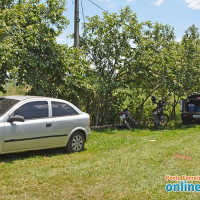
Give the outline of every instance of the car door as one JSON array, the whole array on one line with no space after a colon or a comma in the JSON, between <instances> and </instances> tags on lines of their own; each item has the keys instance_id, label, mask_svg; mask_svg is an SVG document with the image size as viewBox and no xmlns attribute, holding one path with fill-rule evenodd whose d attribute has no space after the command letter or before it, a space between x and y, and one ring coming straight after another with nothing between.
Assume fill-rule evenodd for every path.
<instances>
[{"instance_id":1,"label":"car door","mask_svg":"<svg viewBox=\"0 0 200 200\"><path fill-rule=\"evenodd\" d=\"M55 145L66 145L67 139L68 134L75 128L79 126L80 126L79 119L80 121L81 117L78 113L78 112L74 110L71 106L66 103L62 102L52 101L51 103L52 109L53 127L54 137L52 140L52 144Z\"/></svg>"},{"instance_id":2,"label":"car door","mask_svg":"<svg viewBox=\"0 0 200 200\"><path fill-rule=\"evenodd\" d=\"M9 114L14 115L19 115L24 117L25 121L23 122L7 122L5 123L4 146L4 152L19 150L27 149L31 149L50 146L49 145L52 138L53 131L53 127L52 120L49 116L49 105L48 101L33 101L25 103L18 108L12 113Z\"/></svg>"}]
</instances>

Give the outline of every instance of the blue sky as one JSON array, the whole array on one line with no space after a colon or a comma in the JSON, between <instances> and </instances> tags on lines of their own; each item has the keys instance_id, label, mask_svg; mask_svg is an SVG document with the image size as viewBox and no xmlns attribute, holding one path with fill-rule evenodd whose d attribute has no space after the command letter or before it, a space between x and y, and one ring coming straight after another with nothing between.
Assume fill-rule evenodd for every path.
<instances>
[{"instance_id":1,"label":"blue sky","mask_svg":"<svg viewBox=\"0 0 200 200\"><path fill-rule=\"evenodd\" d=\"M168 24L174 27L177 40L180 40L186 29L193 24L200 28L200 0L91 0L106 10L111 13L114 12L118 12L121 8L126 6L130 6L132 10L136 13L140 22L144 21L148 21L157 22L164 24ZM66 36L72 34L74 30L74 0L67 0L67 8L69 10L65 12L65 16L70 20L70 24L64 32L57 39L58 43L66 43L69 45L73 45L73 39L67 39ZM89 16L90 17L96 15L102 15L102 10L101 10L87 0L82 0L84 11L85 16ZM80 0L80 22L83 23L82 11L81 6L81 0ZM82 27L80 23L80 32L82 32Z\"/></svg>"}]
</instances>

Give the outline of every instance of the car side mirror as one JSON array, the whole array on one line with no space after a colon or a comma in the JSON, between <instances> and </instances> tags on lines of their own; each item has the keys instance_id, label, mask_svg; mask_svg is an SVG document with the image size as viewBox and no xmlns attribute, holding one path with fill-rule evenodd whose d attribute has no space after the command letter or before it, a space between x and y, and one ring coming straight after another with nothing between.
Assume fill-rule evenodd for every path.
<instances>
[{"instance_id":1,"label":"car side mirror","mask_svg":"<svg viewBox=\"0 0 200 200\"><path fill-rule=\"evenodd\" d=\"M16 116L10 116L8 120L8 122L13 122L17 121L20 122L24 122L24 117L19 115L14 115Z\"/></svg>"}]
</instances>

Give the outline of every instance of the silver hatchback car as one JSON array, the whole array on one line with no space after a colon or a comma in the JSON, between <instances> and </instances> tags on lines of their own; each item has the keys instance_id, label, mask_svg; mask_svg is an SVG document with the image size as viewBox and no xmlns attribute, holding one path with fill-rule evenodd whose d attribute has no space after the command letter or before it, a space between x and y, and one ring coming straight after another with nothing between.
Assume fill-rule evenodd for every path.
<instances>
[{"instance_id":1,"label":"silver hatchback car","mask_svg":"<svg viewBox=\"0 0 200 200\"><path fill-rule=\"evenodd\" d=\"M88 114L81 111L74 105L64 100L45 97L31 96L7 96L3 97L0 97L0 154L33 150L52 148L61 147L65 147L69 153L83 151L85 142L88 140L90 133L90 118Z\"/></svg>"}]
</instances>

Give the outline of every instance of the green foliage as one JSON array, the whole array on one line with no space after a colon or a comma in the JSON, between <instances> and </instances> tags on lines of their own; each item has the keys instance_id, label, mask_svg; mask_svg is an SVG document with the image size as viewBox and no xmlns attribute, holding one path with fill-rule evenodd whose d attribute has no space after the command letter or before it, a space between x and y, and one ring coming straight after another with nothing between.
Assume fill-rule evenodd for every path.
<instances>
[{"instance_id":1,"label":"green foliage","mask_svg":"<svg viewBox=\"0 0 200 200\"><path fill-rule=\"evenodd\" d=\"M181 42L176 42L173 28L168 25L163 25L158 23L154 24L150 22L139 22L136 14L128 7L122 9L117 13L108 14L104 12L102 17L97 15L87 19L89 20L84 26L84 31L81 37L81 49L76 49L63 45L57 44L56 39L68 25L69 21L65 18L64 13L66 9L65 0L5 0L0 2L0 92L5 92L4 87L5 81L9 78L13 78L23 85L27 84L31 85L31 90L29 94L59 97L70 101L91 115L91 120L93 125L113 124L118 122L119 118L118 113L121 109L128 107L135 116L143 121L148 121L153 107L150 100L151 94L168 101L168 111L172 118L176 118L177 107L180 99L195 91L199 91L200 83L200 37L198 28L193 25L186 30ZM19 91L13 91L14 94Z\"/></svg>"},{"instance_id":2,"label":"green foliage","mask_svg":"<svg viewBox=\"0 0 200 200\"><path fill-rule=\"evenodd\" d=\"M87 52L87 55L91 60L94 67L92 75L90 78L93 86L93 93L92 100L90 97L88 103L92 109L92 115L95 123L98 124L110 123L114 122L120 107L125 97L123 97L123 92L115 92L119 89L123 87L127 82L127 75L130 74L130 57L125 56L134 50L133 46L136 40L140 37L140 31L141 25L138 21L135 13L133 13L128 7L121 10L119 14L115 13L111 14L104 13L102 18L95 16L89 19L88 18L89 22L85 24L85 27L83 35L81 39L81 44L82 48Z\"/></svg>"},{"instance_id":3,"label":"green foliage","mask_svg":"<svg viewBox=\"0 0 200 200\"><path fill-rule=\"evenodd\" d=\"M200 40L199 29L193 25L186 30L181 43L180 45L181 55L181 59L182 77L180 77L181 81L181 85L183 89L187 95L192 91L194 92L199 90L200 84L200 75L199 71L200 61Z\"/></svg>"},{"instance_id":4,"label":"green foliage","mask_svg":"<svg viewBox=\"0 0 200 200\"><path fill-rule=\"evenodd\" d=\"M180 98L193 92L199 90L199 63L200 59L199 52L199 36L198 29L193 24L186 32L181 43L175 41L174 29L170 26L157 23L153 25L151 22L147 22L139 23L136 14L131 11L129 6L118 13L109 14L105 13L102 18L95 16L88 19L89 21L85 26L85 30L82 37L82 47L87 53L93 64L93 75L95 78L90 77L94 91L93 98L90 102L92 109L93 123L98 124L111 123L115 122L118 111L123 108L127 107L141 120L145 121L151 114L152 105L149 99L151 95L155 95L159 98L167 100L169 104L168 109L172 118L176 118L176 108L179 102Z\"/></svg>"},{"instance_id":5,"label":"green foliage","mask_svg":"<svg viewBox=\"0 0 200 200\"><path fill-rule=\"evenodd\" d=\"M135 88L132 98L136 98L139 96L137 103L138 105L136 109L141 119L144 109L144 105L152 94L158 95L165 99L169 90L169 84L171 84L172 77L172 73L170 67L173 68L174 66L174 58L172 53L174 50L175 45L173 28L167 25L157 24L153 25L149 22L143 27L141 36L137 43L137 48L135 54L132 54L132 72L130 76L131 88Z\"/></svg>"},{"instance_id":6,"label":"green foliage","mask_svg":"<svg viewBox=\"0 0 200 200\"><path fill-rule=\"evenodd\" d=\"M63 84L58 88L59 90L58 97L62 98L67 99L73 103L80 107L84 110L86 109L85 106L87 98L87 97L91 92L92 88L88 78L89 74L91 70L89 66L89 61L87 61L86 56L80 49L76 48L68 48L64 46L63 45L62 52L61 51L60 54L62 63L60 64L65 67L64 68L62 79Z\"/></svg>"},{"instance_id":7,"label":"green foliage","mask_svg":"<svg viewBox=\"0 0 200 200\"><path fill-rule=\"evenodd\" d=\"M56 38L66 26L68 24L68 20L63 15L65 8L65 1L52 0L48 0L44 3L41 3L40 0L29 0L13 4L9 9L4 9L0 14L1 23L0 28L0 36L2 43L1 47L2 51L0 56L1 60L0 66L2 70L0 81L1 85L5 79L7 71L10 71L11 76L15 77L22 83L27 83L32 85L32 93L39 95L45 95L54 96L57 88L62 82L61 78L65 72L65 66L61 65L62 59L60 53L64 47L56 43Z\"/></svg>"}]
</instances>

